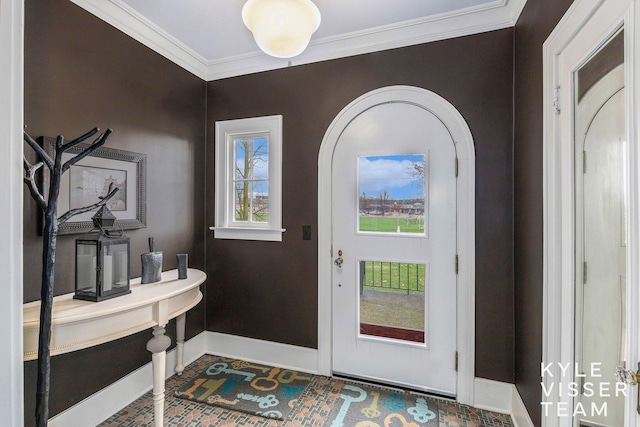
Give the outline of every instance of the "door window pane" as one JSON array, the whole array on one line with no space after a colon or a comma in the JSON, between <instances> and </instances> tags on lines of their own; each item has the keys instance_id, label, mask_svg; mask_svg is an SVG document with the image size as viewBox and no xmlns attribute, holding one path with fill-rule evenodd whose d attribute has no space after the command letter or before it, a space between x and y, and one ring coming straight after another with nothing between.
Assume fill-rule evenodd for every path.
<instances>
[{"instance_id":1,"label":"door window pane","mask_svg":"<svg viewBox=\"0 0 640 427\"><path fill-rule=\"evenodd\" d=\"M359 180L358 187L359 200L358 231L365 232L402 233L425 234L425 217L427 178L428 174L425 154L416 155L362 156L358 159Z\"/></svg>"},{"instance_id":2,"label":"door window pane","mask_svg":"<svg viewBox=\"0 0 640 427\"><path fill-rule=\"evenodd\" d=\"M360 335L381 337L421 343L425 343L425 288L427 273L427 265L423 264L376 261L360 261L359 265L360 291L360 316L359 325Z\"/></svg>"}]
</instances>

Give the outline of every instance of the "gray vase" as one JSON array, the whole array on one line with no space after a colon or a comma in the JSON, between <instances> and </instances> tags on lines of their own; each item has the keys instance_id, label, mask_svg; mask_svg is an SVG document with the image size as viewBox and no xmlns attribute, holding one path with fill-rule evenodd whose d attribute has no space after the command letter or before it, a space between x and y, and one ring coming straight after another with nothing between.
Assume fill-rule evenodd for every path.
<instances>
[{"instance_id":1,"label":"gray vase","mask_svg":"<svg viewBox=\"0 0 640 427\"><path fill-rule=\"evenodd\" d=\"M186 279L187 277L188 261L188 254L178 254L176 255L177 259L178 279Z\"/></svg>"},{"instance_id":2,"label":"gray vase","mask_svg":"<svg viewBox=\"0 0 640 427\"><path fill-rule=\"evenodd\" d=\"M149 248L150 252L141 254L142 269L141 284L147 284L161 281L162 266L163 260L163 251L154 251L154 237L149 237Z\"/></svg>"}]
</instances>

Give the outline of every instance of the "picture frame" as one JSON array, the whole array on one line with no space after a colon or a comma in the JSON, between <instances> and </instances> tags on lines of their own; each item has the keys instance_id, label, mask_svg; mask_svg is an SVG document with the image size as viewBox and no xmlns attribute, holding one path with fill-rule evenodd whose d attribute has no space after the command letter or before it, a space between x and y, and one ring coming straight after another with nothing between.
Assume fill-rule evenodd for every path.
<instances>
[{"instance_id":1,"label":"picture frame","mask_svg":"<svg viewBox=\"0 0 640 427\"><path fill-rule=\"evenodd\" d=\"M74 165L63 174L58 201L58 216L69 210L91 205L99 201L99 197L106 195L110 182L120 189L107 205L116 218L116 226L125 230L146 228L146 154L131 152L102 146ZM91 218L97 209L73 217L68 221L59 225L58 235L85 233L95 229ZM43 136L37 140L48 154L53 157L56 138ZM88 144L79 144L64 152L62 159L63 163L84 150ZM44 198L48 199L49 179L49 170L42 168L42 191Z\"/></svg>"}]
</instances>

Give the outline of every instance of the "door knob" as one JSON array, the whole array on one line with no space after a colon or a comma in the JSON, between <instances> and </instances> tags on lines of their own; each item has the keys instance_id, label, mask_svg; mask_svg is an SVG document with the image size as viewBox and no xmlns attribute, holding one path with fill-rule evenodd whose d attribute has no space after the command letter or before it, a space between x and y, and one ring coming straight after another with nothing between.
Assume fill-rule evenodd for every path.
<instances>
[{"instance_id":1,"label":"door knob","mask_svg":"<svg viewBox=\"0 0 640 427\"><path fill-rule=\"evenodd\" d=\"M640 375L632 370L626 370L625 367L618 365L615 370L615 377L617 382L626 384L631 385L637 385L640 379ZM638 368L640 372L640 362Z\"/></svg>"},{"instance_id":2,"label":"door knob","mask_svg":"<svg viewBox=\"0 0 640 427\"><path fill-rule=\"evenodd\" d=\"M344 261L342 257L342 252L340 249L338 252L338 259L337 257L334 261L334 263L337 267L341 268Z\"/></svg>"},{"instance_id":3,"label":"door knob","mask_svg":"<svg viewBox=\"0 0 640 427\"><path fill-rule=\"evenodd\" d=\"M617 366L615 370L615 377L617 382L627 384L632 386L637 385L640 381L640 361L638 364L638 372L634 372L633 370L628 370L623 366ZM636 409L637 413L640 414L640 386L638 389L638 403Z\"/></svg>"}]
</instances>

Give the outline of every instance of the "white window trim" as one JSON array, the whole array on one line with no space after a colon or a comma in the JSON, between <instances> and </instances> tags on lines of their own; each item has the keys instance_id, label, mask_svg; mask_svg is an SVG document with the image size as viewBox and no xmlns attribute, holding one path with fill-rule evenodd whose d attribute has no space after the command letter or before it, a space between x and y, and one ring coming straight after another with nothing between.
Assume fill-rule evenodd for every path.
<instances>
[{"instance_id":1,"label":"white window trim","mask_svg":"<svg viewBox=\"0 0 640 427\"><path fill-rule=\"evenodd\" d=\"M214 238L223 239L256 240L269 241L282 241L282 233L286 230L282 229L282 115L269 116L221 121L215 123L215 226L210 228L214 233ZM269 223L239 223L234 221L230 206L234 203L231 187L234 170L234 155L230 140L235 136L251 133L269 134Z\"/></svg>"}]
</instances>

